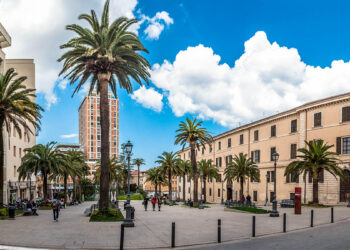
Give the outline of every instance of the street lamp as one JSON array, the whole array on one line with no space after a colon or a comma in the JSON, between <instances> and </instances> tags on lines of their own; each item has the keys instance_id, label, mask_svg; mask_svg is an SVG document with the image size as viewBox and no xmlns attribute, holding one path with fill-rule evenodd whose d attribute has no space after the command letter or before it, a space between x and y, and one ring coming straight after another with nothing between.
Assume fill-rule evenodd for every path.
<instances>
[{"instance_id":1,"label":"street lamp","mask_svg":"<svg viewBox=\"0 0 350 250\"><path fill-rule=\"evenodd\" d=\"M130 204L130 158L132 151L133 145L129 140L125 145L125 151L127 155L128 165L128 191L126 204L125 208L126 212L126 217L123 223L124 226L127 227L134 227L134 223L131 214L133 209L134 209Z\"/></svg>"},{"instance_id":2,"label":"street lamp","mask_svg":"<svg viewBox=\"0 0 350 250\"><path fill-rule=\"evenodd\" d=\"M269 176L267 172L265 176L266 178L266 193L265 206L269 205L268 204L268 176Z\"/></svg>"},{"instance_id":3,"label":"street lamp","mask_svg":"<svg viewBox=\"0 0 350 250\"><path fill-rule=\"evenodd\" d=\"M204 171L200 170L201 184L201 197L200 202L199 209L204 209L203 202L203 189L202 185L203 179L203 172Z\"/></svg>"},{"instance_id":4,"label":"street lamp","mask_svg":"<svg viewBox=\"0 0 350 250\"><path fill-rule=\"evenodd\" d=\"M224 182L222 179L220 180L222 185L221 194L221 203L223 206L224 202L223 191L223 182Z\"/></svg>"},{"instance_id":5,"label":"street lamp","mask_svg":"<svg viewBox=\"0 0 350 250\"><path fill-rule=\"evenodd\" d=\"M276 184L277 176L276 172L277 162L279 158L279 154L276 152L275 151L272 155L272 159L274 162L274 195L272 211L270 214L270 217L279 217L279 212L277 210L276 190Z\"/></svg>"},{"instance_id":6,"label":"street lamp","mask_svg":"<svg viewBox=\"0 0 350 250\"><path fill-rule=\"evenodd\" d=\"M118 183L119 171L120 170L116 169L116 208L119 209L119 205L118 194Z\"/></svg>"},{"instance_id":7,"label":"street lamp","mask_svg":"<svg viewBox=\"0 0 350 250\"><path fill-rule=\"evenodd\" d=\"M27 172L27 177L29 180L29 196L31 202L32 199L31 184L31 178L32 172L30 171Z\"/></svg>"}]
</instances>

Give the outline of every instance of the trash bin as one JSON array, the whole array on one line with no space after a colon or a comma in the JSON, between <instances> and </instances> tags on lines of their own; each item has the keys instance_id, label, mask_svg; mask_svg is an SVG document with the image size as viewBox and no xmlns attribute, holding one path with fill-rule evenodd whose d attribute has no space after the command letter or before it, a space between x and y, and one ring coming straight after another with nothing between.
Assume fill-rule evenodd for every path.
<instances>
[{"instance_id":1,"label":"trash bin","mask_svg":"<svg viewBox=\"0 0 350 250\"><path fill-rule=\"evenodd\" d=\"M16 209L14 205L10 205L8 209L9 211L8 216L9 214L9 219L15 219L15 211Z\"/></svg>"},{"instance_id":2,"label":"trash bin","mask_svg":"<svg viewBox=\"0 0 350 250\"><path fill-rule=\"evenodd\" d=\"M131 210L131 219L134 220L135 214L135 209L132 205Z\"/></svg>"}]
</instances>

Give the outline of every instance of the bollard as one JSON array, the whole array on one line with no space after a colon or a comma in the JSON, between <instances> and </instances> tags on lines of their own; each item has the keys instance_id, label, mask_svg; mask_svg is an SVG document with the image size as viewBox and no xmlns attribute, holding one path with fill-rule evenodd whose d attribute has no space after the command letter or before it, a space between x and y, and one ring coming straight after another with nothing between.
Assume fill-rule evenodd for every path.
<instances>
[{"instance_id":1,"label":"bollard","mask_svg":"<svg viewBox=\"0 0 350 250\"><path fill-rule=\"evenodd\" d=\"M123 249L124 245L124 226L122 223L121 228L120 243L120 250L123 250L124 248Z\"/></svg>"},{"instance_id":2,"label":"bollard","mask_svg":"<svg viewBox=\"0 0 350 250\"><path fill-rule=\"evenodd\" d=\"M218 219L218 243L221 243L221 219Z\"/></svg>"},{"instance_id":3,"label":"bollard","mask_svg":"<svg viewBox=\"0 0 350 250\"><path fill-rule=\"evenodd\" d=\"M334 207L332 207L331 210L331 223L334 223Z\"/></svg>"},{"instance_id":4,"label":"bollard","mask_svg":"<svg viewBox=\"0 0 350 250\"><path fill-rule=\"evenodd\" d=\"M171 247L174 248L175 248L175 222L172 222L172 227L171 242Z\"/></svg>"},{"instance_id":5,"label":"bollard","mask_svg":"<svg viewBox=\"0 0 350 250\"><path fill-rule=\"evenodd\" d=\"M283 231L285 234L286 230L286 213L284 213L283 216Z\"/></svg>"},{"instance_id":6,"label":"bollard","mask_svg":"<svg viewBox=\"0 0 350 250\"><path fill-rule=\"evenodd\" d=\"M252 237L255 237L255 224L256 226L255 220L255 216L253 216L252 219Z\"/></svg>"},{"instance_id":7,"label":"bollard","mask_svg":"<svg viewBox=\"0 0 350 250\"><path fill-rule=\"evenodd\" d=\"M311 209L311 225L309 226L313 227L314 213L313 209L312 211Z\"/></svg>"}]
</instances>

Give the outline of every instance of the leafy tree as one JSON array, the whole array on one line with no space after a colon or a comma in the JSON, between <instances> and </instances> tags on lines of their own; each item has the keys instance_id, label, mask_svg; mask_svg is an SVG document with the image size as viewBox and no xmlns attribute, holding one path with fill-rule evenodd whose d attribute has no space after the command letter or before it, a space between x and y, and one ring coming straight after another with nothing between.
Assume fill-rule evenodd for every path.
<instances>
[{"instance_id":1,"label":"leafy tree","mask_svg":"<svg viewBox=\"0 0 350 250\"><path fill-rule=\"evenodd\" d=\"M206 183L207 179L217 178L219 177L219 173L218 168L214 165L212 164L212 160L200 160L202 161L198 162L198 169L202 172L202 176L204 184L204 202L206 202Z\"/></svg>"},{"instance_id":2,"label":"leafy tree","mask_svg":"<svg viewBox=\"0 0 350 250\"><path fill-rule=\"evenodd\" d=\"M163 152L162 155L158 156L158 160L155 162L158 164L160 164L162 172L167 175L168 180L169 198L170 204L172 201L172 177L177 175L179 173L179 169L178 162L177 154L172 152Z\"/></svg>"},{"instance_id":3,"label":"leafy tree","mask_svg":"<svg viewBox=\"0 0 350 250\"><path fill-rule=\"evenodd\" d=\"M197 121L196 119L192 120L186 117L186 122L181 122L178 129L175 131L178 133L176 136L175 144L179 144L183 146L183 149L188 143L190 147L191 160L192 170L194 181L194 203L198 205L198 175L196 157L196 146L199 151L199 145L205 148L205 144L208 144L211 148L211 144L213 140L211 136L207 131L206 128L202 127L202 122Z\"/></svg>"},{"instance_id":4,"label":"leafy tree","mask_svg":"<svg viewBox=\"0 0 350 250\"><path fill-rule=\"evenodd\" d=\"M85 198L87 199L92 195L93 195L95 191L95 187L91 181L89 179L85 178L81 180L81 184L82 192L83 193Z\"/></svg>"},{"instance_id":5,"label":"leafy tree","mask_svg":"<svg viewBox=\"0 0 350 250\"><path fill-rule=\"evenodd\" d=\"M5 74L0 74L0 206L3 202L4 172L4 154L5 150L4 145L4 136L5 128L8 135L11 135L11 126L16 131L21 139L23 135L30 139L29 134L35 135L35 130L40 130L40 120L42 116L41 113L44 109L34 101L35 95L35 89L30 89L25 86L24 81L28 78L24 76L20 77L19 78L13 67L5 72Z\"/></svg>"},{"instance_id":6,"label":"leafy tree","mask_svg":"<svg viewBox=\"0 0 350 250\"><path fill-rule=\"evenodd\" d=\"M183 199L185 202L186 186L186 174L190 180L191 179L190 176L191 176L192 170L190 161L186 160L182 160L180 159L178 164L179 166L179 173L182 177L183 181L183 191L182 189L183 195Z\"/></svg>"},{"instance_id":7,"label":"leafy tree","mask_svg":"<svg viewBox=\"0 0 350 250\"><path fill-rule=\"evenodd\" d=\"M44 201L46 204L48 197L47 186L48 176L53 175L58 175L60 170L61 166L67 164L65 155L59 152L55 147L56 142L50 142L45 145L39 144L25 150L26 153L22 159L22 163L18 170L19 176L19 180L26 178L28 171L32 172L36 177L38 174L42 175L43 181L43 185Z\"/></svg>"},{"instance_id":8,"label":"leafy tree","mask_svg":"<svg viewBox=\"0 0 350 250\"><path fill-rule=\"evenodd\" d=\"M240 184L240 197L242 197L244 192L243 191L244 185L246 178L252 178L258 180L260 180L260 173L258 168L250 158L248 158L246 154L239 154L239 156L235 155L232 161L232 163L229 163L224 172L226 181L231 182L236 179Z\"/></svg>"},{"instance_id":9,"label":"leafy tree","mask_svg":"<svg viewBox=\"0 0 350 250\"><path fill-rule=\"evenodd\" d=\"M141 158L136 158L135 160L134 158L133 164L137 166L138 170L138 184L137 186L139 190L140 188L140 166L145 164L145 160Z\"/></svg>"},{"instance_id":10,"label":"leafy tree","mask_svg":"<svg viewBox=\"0 0 350 250\"><path fill-rule=\"evenodd\" d=\"M63 67L60 75L64 74L72 85L77 84L73 94L77 93L87 81L90 85L89 94L96 88L100 95L101 139L101 155L100 200L99 204L100 209L103 213L108 210L109 200L109 122L109 112L108 87L117 97L117 80L120 87L124 89L130 94L133 90L130 77L137 83L142 86L142 79L148 84L149 73L150 65L146 59L137 52L148 52L144 47L135 33L128 31L129 27L138 21L135 19L128 19L124 17L119 18L110 24L109 17L109 0L107 0L104 7L100 22L94 10L91 10L91 15L85 14L80 15L79 18L88 22L88 28L83 27L75 24L66 26L66 29L75 32L77 35L59 48L66 50L58 61L63 61Z\"/></svg>"},{"instance_id":11,"label":"leafy tree","mask_svg":"<svg viewBox=\"0 0 350 250\"><path fill-rule=\"evenodd\" d=\"M337 153L329 151L334 145L329 146L322 140L315 140L310 143L305 141L307 147L302 148L297 151L302 153L296 157L299 159L292 162L288 165L285 171L285 176L288 175L293 174L296 176L303 174L305 179L307 173L312 174L313 188L313 203L319 203L318 194L318 188L319 178L321 171L326 171L332 174L335 178L338 176L344 178L345 176L343 170L337 166L337 159L333 156L337 156Z\"/></svg>"}]
</instances>

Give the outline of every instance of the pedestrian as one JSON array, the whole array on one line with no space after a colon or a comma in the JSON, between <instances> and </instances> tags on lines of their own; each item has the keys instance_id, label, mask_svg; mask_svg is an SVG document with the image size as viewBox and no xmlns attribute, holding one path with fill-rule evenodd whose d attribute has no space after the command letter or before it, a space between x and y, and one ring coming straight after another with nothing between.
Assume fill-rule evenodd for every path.
<instances>
[{"instance_id":1,"label":"pedestrian","mask_svg":"<svg viewBox=\"0 0 350 250\"><path fill-rule=\"evenodd\" d=\"M156 198L154 196L151 201L152 203L153 211L155 211L155 206L157 202Z\"/></svg>"},{"instance_id":2,"label":"pedestrian","mask_svg":"<svg viewBox=\"0 0 350 250\"><path fill-rule=\"evenodd\" d=\"M247 206L251 206L251 196L248 194L246 198L247 204Z\"/></svg>"},{"instance_id":3,"label":"pedestrian","mask_svg":"<svg viewBox=\"0 0 350 250\"><path fill-rule=\"evenodd\" d=\"M160 211L162 202L162 200L159 196L158 198L158 202L157 200L158 204L158 211Z\"/></svg>"},{"instance_id":4,"label":"pedestrian","mask_svg":"<svg viewBox=\"0 0 350 250\"><path fill-rule=\"evenodd\" d=\"M54 221L58 222L59 212L60 204L58 204L56 199L54 199L52 204L52 208L53 212Z\"/></svg>"},{"instance_id":5,"label":"pedestrian","mask_svg":"<svg viewBox=\"0 0 350 250\"><path fill-rule=\"evenodd\" d=\"M146 196L144 199L143 203L145 210L146 212L147 210L147 209L149 198Z\"/></svg>"}]
</instances>

